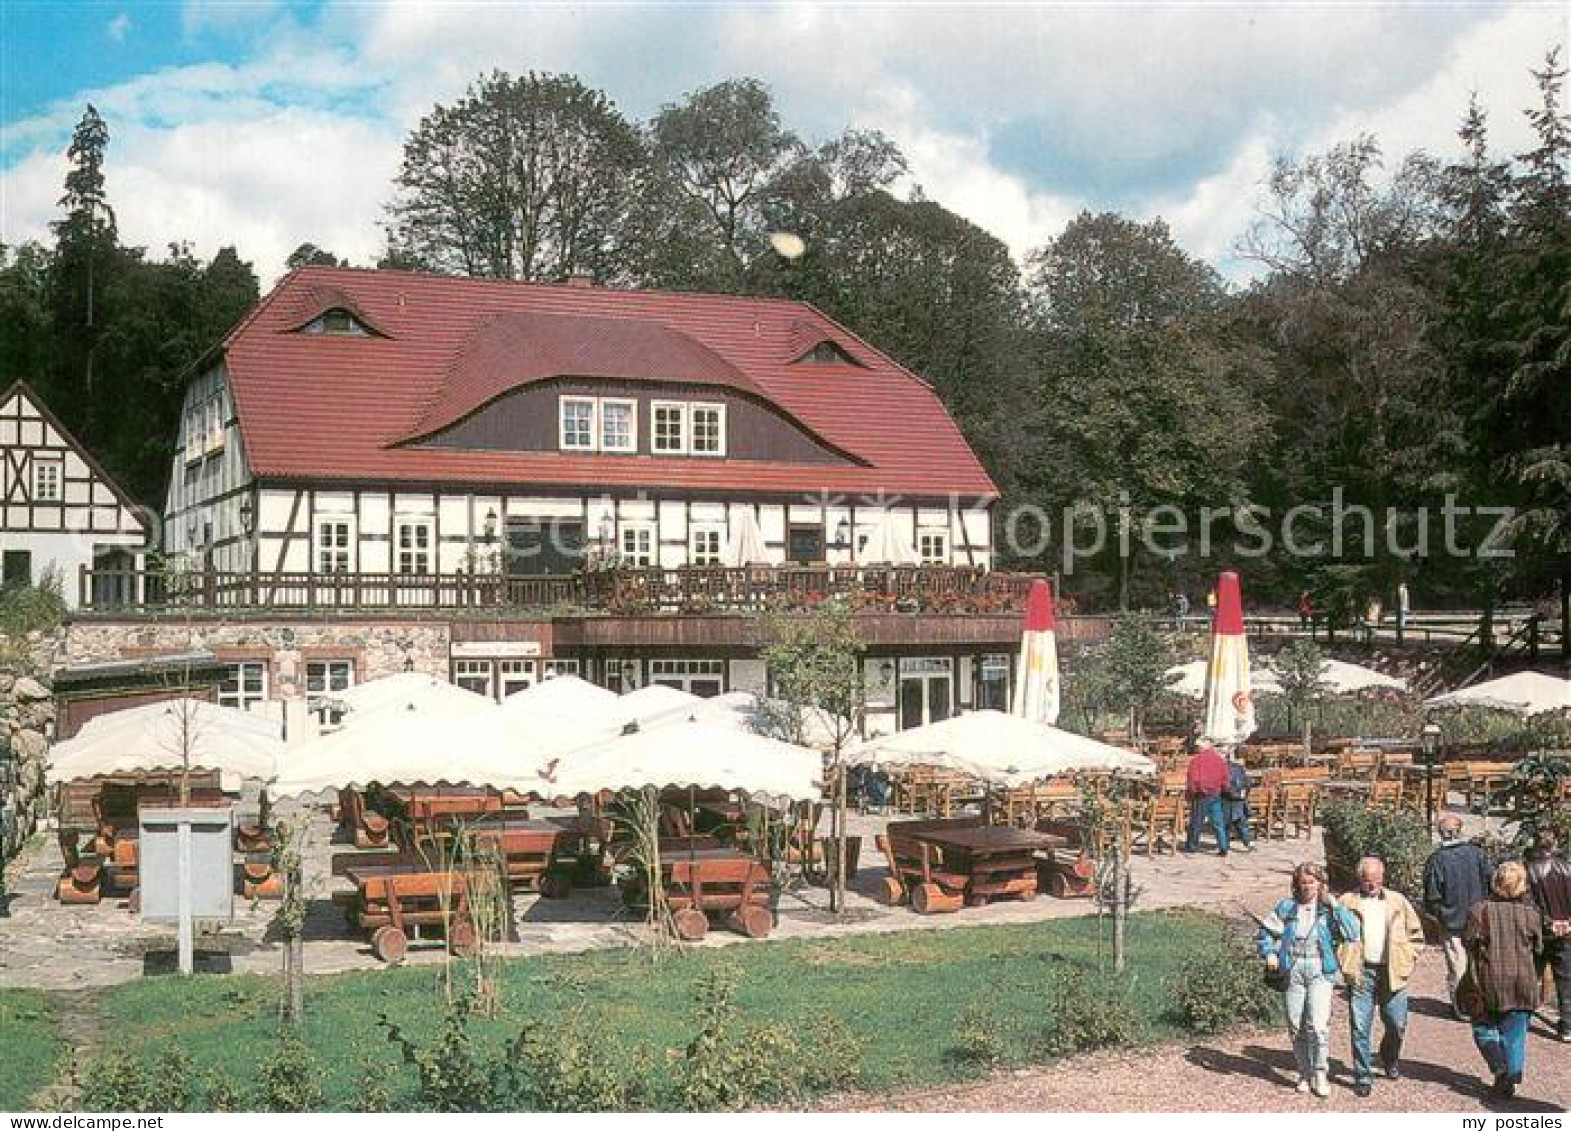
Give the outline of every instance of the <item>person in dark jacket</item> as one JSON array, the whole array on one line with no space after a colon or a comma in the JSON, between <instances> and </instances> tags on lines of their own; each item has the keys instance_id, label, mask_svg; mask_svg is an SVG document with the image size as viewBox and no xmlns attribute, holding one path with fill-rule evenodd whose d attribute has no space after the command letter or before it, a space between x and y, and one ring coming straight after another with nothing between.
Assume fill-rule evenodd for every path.
<instances>
[{"instance_id":1,"label":"person in dark jacket","mask_svg":"<svg viewBox=\"0 0 1571 1131\"><path fill-rule=\"evenodd\" d=\"M1229 782L1228 764L1210 741L1202 740L1189 764L1186 780L1186 787L1190 802L1190 821L1184 851L1192 853L1198 851L1202 825L1209 823L1213 829L1221 857L1227 857L1229 850L1228 822L1223 797Z\"/></svg>"},{"instance_id":2,"label":"person in dark jacket","mask_svg":"<svg viewBox=\"0 0 1571 1131\"><path fill-rule=\"evenodd\" d=\"M1253 851L1251 824L1251 809L1249 800L1250 780L1247 768L1236 757L1228 761L1229 778L1227 787L1224 793L1228 831L1246 851Z\"/></svg>"},{"instance_id":3,"label":"person in dark jacket","mask_svg":"<svg viewBox=\"0 0 1571 1131\"><path fill-rule=\"evenodd\" d=\"M1544 937L1540 968L1547 967L1552 971L1558 1004L1557 1032L1559 1041L1571 1043L1571 862L1564 854L1554 829L1542 827L1537 834L1535 854L1527 866L1529 886L1542 918Z\"/></svg>"},{"instance_id":4,"label":"person in dark jacket","mask_svg":"<svg viewBox=\"0 0 1571 1131\"><path fill-rule=\"evenodd\" d=\"M1540 999L1540 978L1535 957L1542 948L1542 917L1536 905L1527 897L1528 881L1525 866L1510 860L1497 867L1491 885L1491 897L1470 909L1464 933L1477 1000L1472 1019L1474 1041L1494 1076L1493 1093L1497 1098L1510 1099L1524 1075L1529 1024Z\"/></svg>"},{"instance_id":5,"label":"person in dark jacket","mask_svg":"<svg viewBox=\"0 0 1571 1131\"><path fill-rule=\"evenodd\" d=\"M1426 861L1423 891L1424 909L1440 924L1442 949L1445 959L1449 992L1454 1017L1462 1020L1463 1014L1457 1000L1457 988L1466 970L1467 953L1462 941L1462 934L1470 909L1488 896L1493 869L1485 853L1476 844L1462 840L1463 819L1448 813L1436 822L1441 844Z\"/></svg>"}]
</instances>

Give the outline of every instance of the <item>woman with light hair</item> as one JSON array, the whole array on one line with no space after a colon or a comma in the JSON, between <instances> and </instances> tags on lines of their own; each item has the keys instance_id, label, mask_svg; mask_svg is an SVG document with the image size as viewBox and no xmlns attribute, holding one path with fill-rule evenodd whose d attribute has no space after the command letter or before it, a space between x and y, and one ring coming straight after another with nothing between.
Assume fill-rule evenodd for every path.
<instances>
[{"instance_id":1,"label":"woman with light hair","mask_svg":"<svg viewBox=\"0 0 1571 1131\"><path fill-rule=\"evenodd\" d=\"M1323 1099L1330 1096L1328 1058L1333 983L1338 971L1337 945L1359 939L1358 920L1333 900L1322 868L1312 863L1302 863L1293 870L1292 895L1277 902L1269 916L1259 920L1258 950L1270 973L1268 979L1282 995L1285 1017L1298 1071L1296 1091Z\"/></svg>"},{"instance_id":2,"label":"woman with light hair","mask_svg":"<svg viewBox=\"0 0 1571 1131\"><path fill-rule=\"evenodd\" d=\"M1492 877L1490 897L1471 908L1463 935L1469 958L1468 978L1472 983L1471 1001L1463 1005L1473 1020L1474 1041L1493 1074L1493 1093L1497 1098L1510 1099L1524 1076L1528 1026L1539 1003L1541 986L1535 956L1543 948L1542 921L1537 907L1525 898L1528 888L1526 868L1519 862L1510 861L1500 864Z\"/></svg>"}]
</instances>

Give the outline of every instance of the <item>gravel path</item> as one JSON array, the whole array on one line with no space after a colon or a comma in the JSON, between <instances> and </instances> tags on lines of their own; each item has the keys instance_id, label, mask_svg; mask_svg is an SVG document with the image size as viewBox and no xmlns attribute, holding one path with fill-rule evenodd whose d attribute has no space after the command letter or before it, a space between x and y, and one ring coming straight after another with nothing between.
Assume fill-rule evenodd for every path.
<instances>
[{"instance_id":1,"label":"gravel path","mask_svg":"<svg viewBox=\"0 0 1571 1131\"><path fill-rule=\"evenodd\" d=\"M1571 1108L1571 1044L1556 1043L1542 1013L1529 1039L1527 1074L1516 1101L1499 1105L1486 1097L1484 1068L1466 1025L1451 1020L1444 1004L1443 964L1433 949L1421 960L1412 991L1411 1013L1400 1081L1377 1080L1373 1095L1362 1101L1352 1093L1349 1033L1346 1005L1338 996L1332 1018L1332 1095L1324 1101L1294 1092L1296 1071L1285 1029L1261 1030L1193 1044L1083 1056L1051 1067L1003 1073L967 1086L873 1097L847 1097L833 1105L835 1110L1011 1112L1287 1111L1292 1112L1561 1112Z\"/></svg>"}]
</instances>

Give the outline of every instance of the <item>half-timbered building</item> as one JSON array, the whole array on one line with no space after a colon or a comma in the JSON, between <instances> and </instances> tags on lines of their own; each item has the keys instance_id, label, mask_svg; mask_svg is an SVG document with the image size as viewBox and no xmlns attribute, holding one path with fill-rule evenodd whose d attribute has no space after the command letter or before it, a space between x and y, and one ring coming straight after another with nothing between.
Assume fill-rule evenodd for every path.
<instances>
[{"instance_id":1,"label":"half-timbered building","mask_svg":"<svg viewBox=\"0 0 1571 1131\"><path fill-rule=\"evenodd\" d=\"M767 687L750 614L771 603L799 609L844 591L864 618L870 707L892 728L947 715L960 704L1003 703L1022 579L993 572L995 487L930 385L809 305L786 300L473 280L399 272L310 267L287 276L217 348L187 386L164 518L165 564L142 575L127 604L147 615L194 616L245 626L197 642L236 657L229 702L313 693L381 673L388 660L368 658L365 633L436 626L442 640L405 647L405 666L440 665L445 676L500 697L556 671L575 671L617 688L660 681L703 693ZM287 639L257 637L266 619L293 626ZM103 623L126 614L98 602Z\"/></svg>"},{"instance_id":2,"label":"half-timbered building","mask_svg":"<svg viewBox=\"0 0 1571 1131\"><path fill-rule=\"evenodd\" d=\"M143 563L143 551L149 536L147 516L109 477L26 383L16 382L0 398L0 497L4 518L0 528L0 581L6 588L42 584L47 578L58 584L69 605L81 599L78 577L90 570L93 585L87 599L112 604L129 598Z\"/></svg>"}]
</instances>

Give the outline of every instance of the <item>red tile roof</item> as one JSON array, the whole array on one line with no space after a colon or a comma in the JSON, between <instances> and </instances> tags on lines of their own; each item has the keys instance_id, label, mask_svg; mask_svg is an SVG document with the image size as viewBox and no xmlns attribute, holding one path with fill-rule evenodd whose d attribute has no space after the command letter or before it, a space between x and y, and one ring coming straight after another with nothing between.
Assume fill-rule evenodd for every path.
<instances>
[{"instance_id":1,"label":"red tile roof","mask_svg":"<svg viewBox=\"0 0 1571 1131\"><path fill-rule=\"evenodd\" d=\"M784 300L480 280L400 272L307 266L285 278L224 342L225 361L252 472L260 478L526 487L570 487L895 495L927 498L996 496L997 491L932 388L807 304ZM558 375L720 384L763 398L866 466L825 466L749 460L462 450L411 445L407 439L444 427L516 385ZM298 333L331 295L386 337ZM866 366L791 364L802 341L833 340Z\"/></svg>"}]
</instances>

